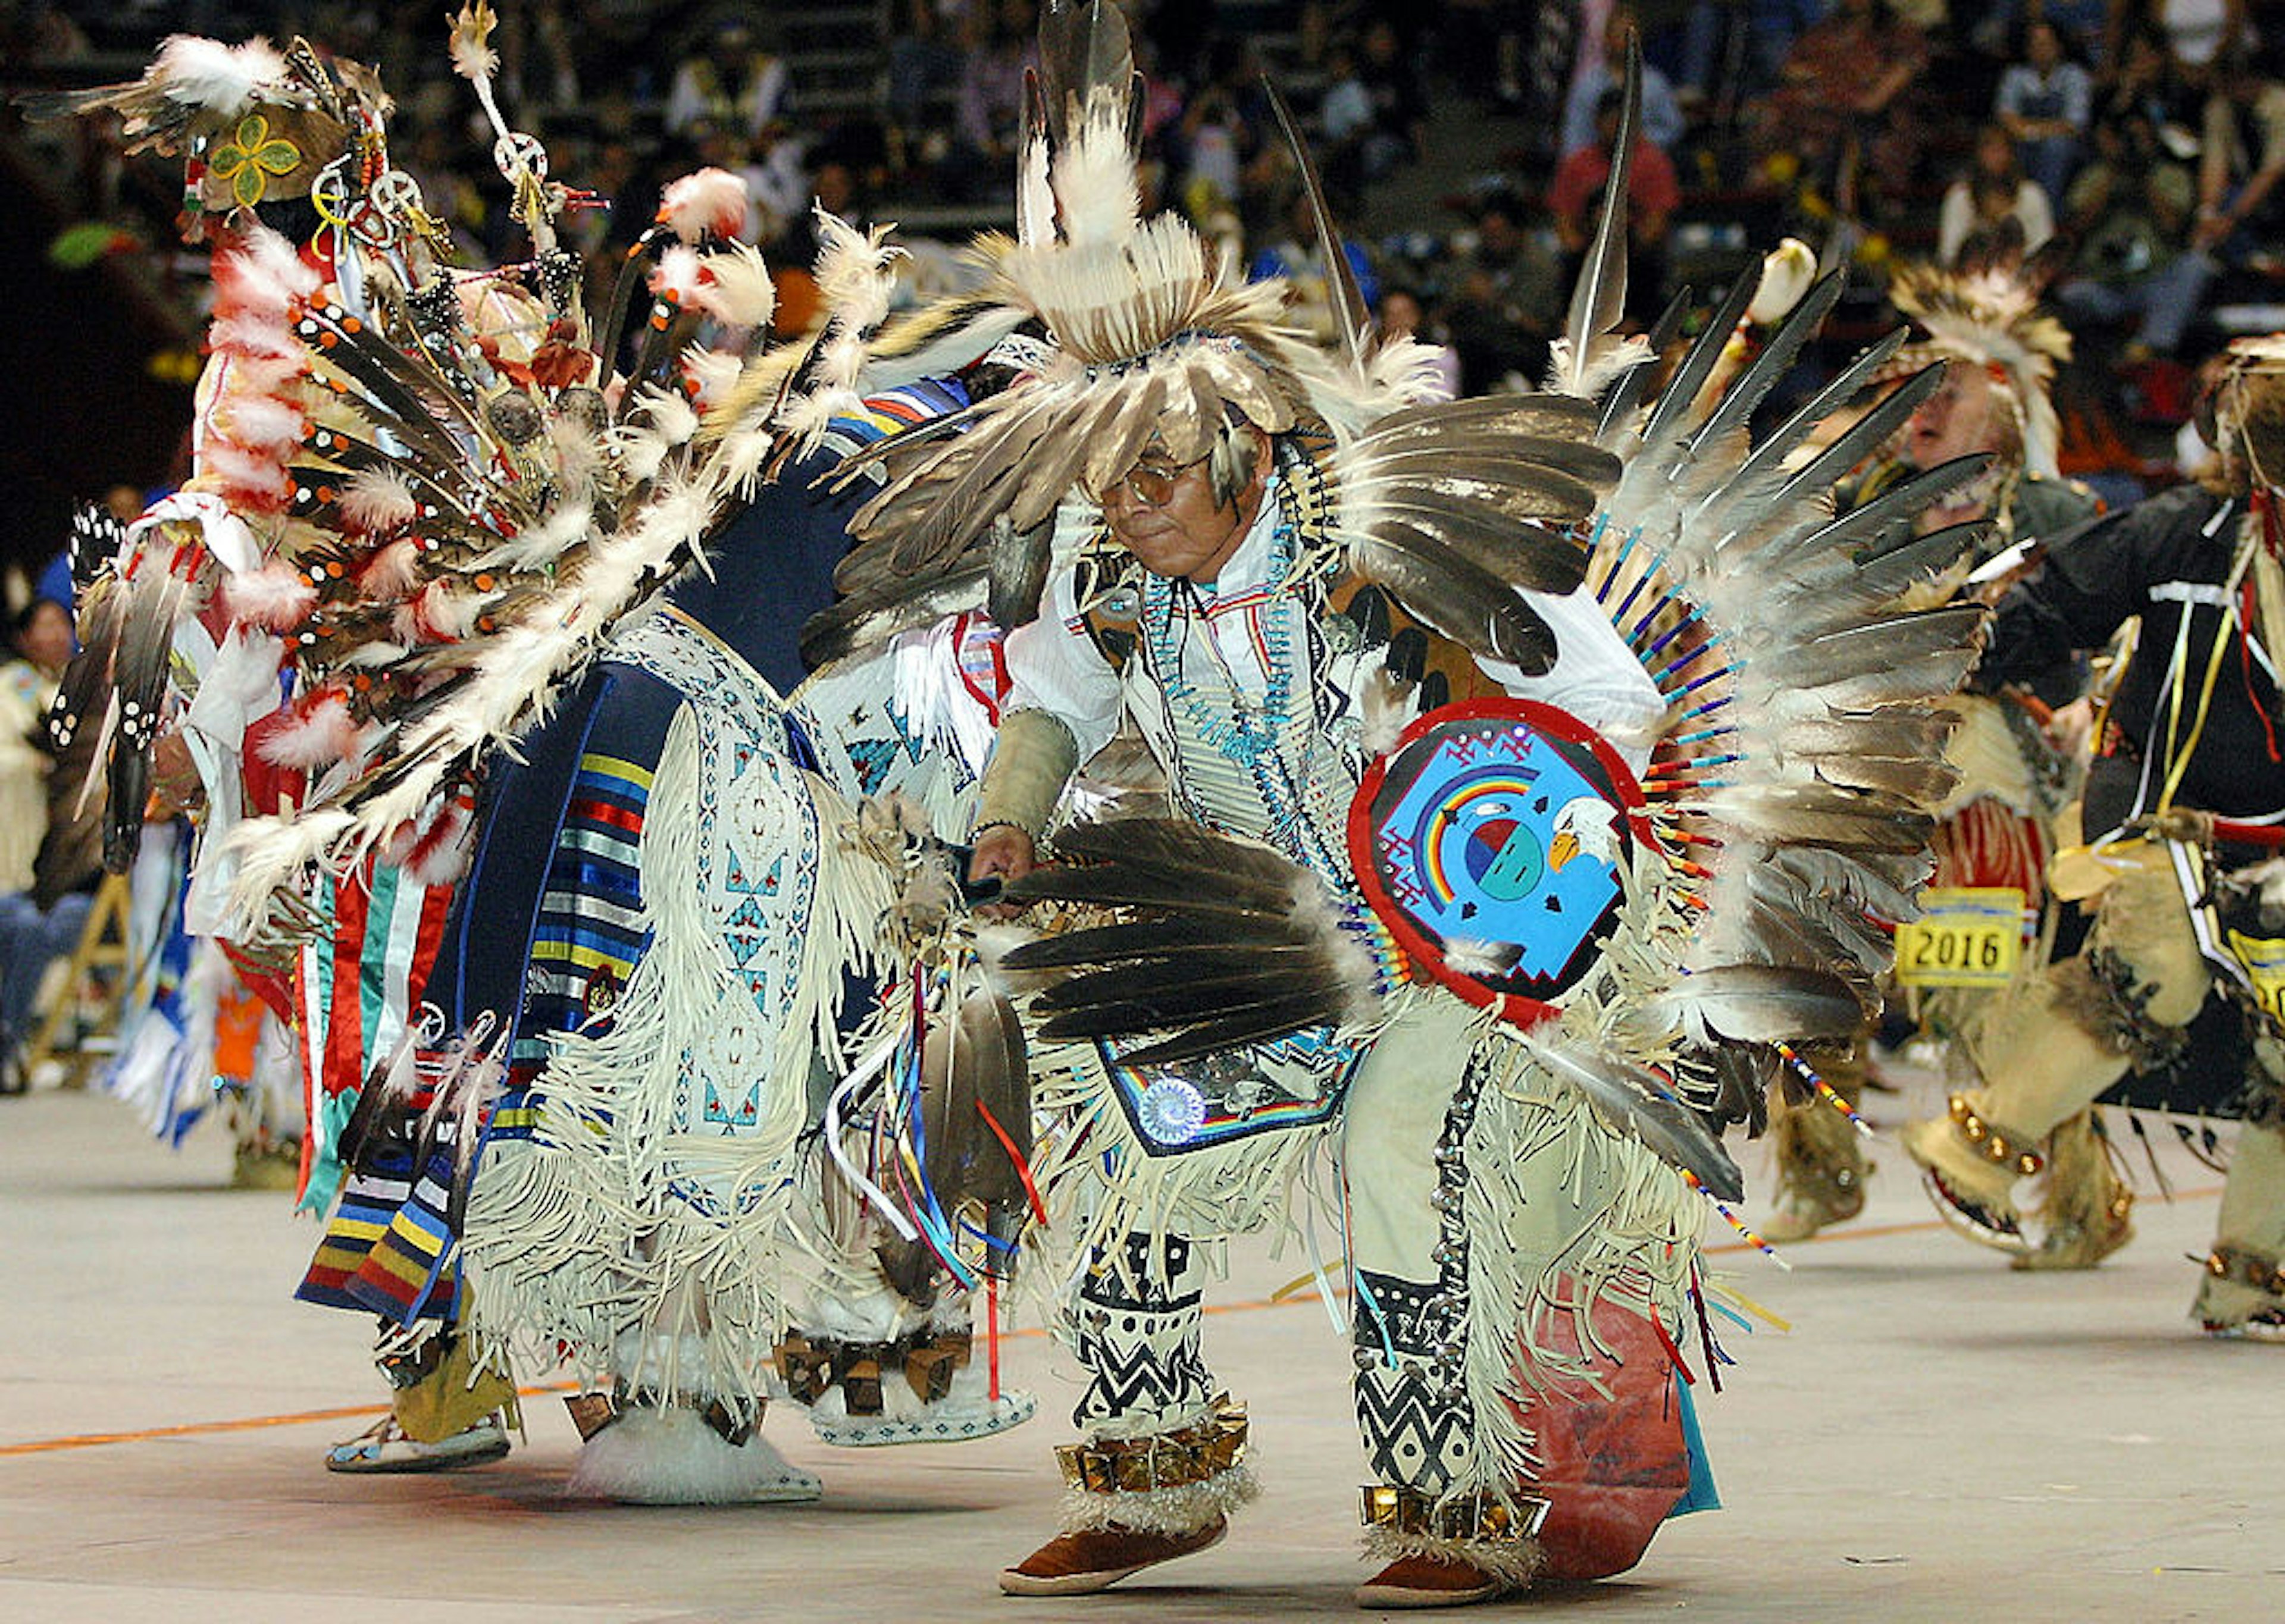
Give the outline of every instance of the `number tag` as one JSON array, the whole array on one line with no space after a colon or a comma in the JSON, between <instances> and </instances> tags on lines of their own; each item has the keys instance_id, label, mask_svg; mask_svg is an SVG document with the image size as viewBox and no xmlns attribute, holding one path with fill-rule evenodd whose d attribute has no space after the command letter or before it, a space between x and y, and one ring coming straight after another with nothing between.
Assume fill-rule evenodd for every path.
<instances>
[{"instance_id":1,"label":"number tag","mask_svg":"<svg viewBox=\"0 0 2285 1624\"><path fill-rule=\"evenodd\" d=\"M2258 1005L2273 1020L2285 1022L2285 939L2250 938L2233 929L2225 932L2229 953L2246 971Z\"/></svg>"},{"instance_id":2,"label":"number tag","mask_svg":"<svg viewBox=\"0 0 2285 1624\"><path fill-rule=\"evenodd\" d=\"M1998 988L2014 977L2021 961L2027 913L2025 893L2015 888L1936 888L1922 893L1923 918L1896 927L1896 979L1905 986ZM2285 974L2285 958L2281 958L2280 971Z\"/></svg>"}]
</instances>

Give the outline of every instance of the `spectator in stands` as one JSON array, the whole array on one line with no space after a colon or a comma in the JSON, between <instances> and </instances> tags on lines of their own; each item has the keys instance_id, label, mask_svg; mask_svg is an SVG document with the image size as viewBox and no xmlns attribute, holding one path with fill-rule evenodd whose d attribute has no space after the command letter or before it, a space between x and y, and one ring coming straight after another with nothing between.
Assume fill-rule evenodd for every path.
<instances>
[{"instance_id":1,"label":"spectator in stands","mask_svg":"<svg viewBox=\"0 0 2285 1624\"><path fill-rule=\"evenodd\" d=\"M592 158L578 173L577 183L606 201L608 207L579 210L568 216L561 229L563 240L590 263L590 274L603 277L597 286L609 286L609 272L599 271L600 264L626 245L622 223L631 217L624 210L634 207L639 166L634 148L625 139L613 138L595 143Z\"/></svg>"},{"instance_id":2,"label":"spectator in stands","mask_svg":"<svg viewBox=\"0 0 2285 1624\"><path fill-rule=\"evenodd\" d=\"M2174 160L2186 161L2197 154L2197 129L2203 118L2203 98L2168 51L2163 33L2147 23L2124 31L2113 53L2114 69L2100 86L2092 126L2096 128L2139 114L2146 118L2156 133L2163 149Z\"/></svg>"},{"instance_id":3,"label":"spectator in stands","mask_svg":"<svg viewBox=\"0 0 2285 1624\"><path fill-rule=\"evenodd\" d=\"M1234 97L1220 83L1208 83L1187 105L1180 129L1182 167L1176 190L1177 200L1190 220L1202 230L1239 210L1244 192L1244 173L1251 137Z\"/></svg>"},{"instance_id":4,"label":"spectator in stands","mask_svg":"<svg viewBox=\"0 0 2285 1624\"><path fill-rule=\"evenodd\" d=\"M1559 158L1566 158L1597 143L1595 113L1605 91L1623 85L1629 42L1639 33L1638 17L1633 10L1621 6L1611 12L1603 31L1601 52L1574 79L1565 111ZM1671 153L1685 131L1685 122L1671 83L1660 69L1646 61L1642 71L1641 135L1662 151Z\"/></svg>"},{"instance_id":5,"label":"spectator in stands","mask_svg":"<svg viewBox=\"0 0 2285 1624\"><path fill-rule=\"evenodd\" d=\"M1667 243L1675 213L1683 199L1673 161L1645 137L1638 137L1630 157L1627 191L1629 208L1629 298L1634 304L1662 299ZM1624 98L1621 88L1606 88L1596 109L1595 142L1559 163L1549 192L1548 205L1567 265L1566 281L1593 235L1605 187L1610 175Z\"/></svg>"},{"instance_id":6,"label":"spectator in stands","mask_svg":"<svg viewBox=\"0 0 2285 1624\"><path fill-rule=\"evenodd\" d=\"M1464 242L1450 279L1444 312L1446 331L1461 364L1463 394L1477 395L1499 388L1512 376L1533 384L1542 373L1565 295L1559 264L1548 245L1549 233L1535 230L1526 203L1511 194L1495 192L1480 200L1472 236Z\"/></svg>"},{"instance_id":7,"label":"spectator in stands","mask_svg":"<svg viewBox=\"0 0 2285 1624\"><path fill-rule=\"evenodd\" d=\"M899 0L891 9L892 27L888 54L886 106L891 122L907 133L934 118L938 98L950 99L959 86L965 58L961 37L970 9L962 0Z\"/></svg>"},{"instance_id":8,"label":"spectator in stands","mask_svg":"<svg viewBox=\"0 0 2285 1624\"><path fill-rule=\"evenodd\" d=\"M51 598L35 597L15 618L13 632L14 657L0 667L0 895L27 891L32 888L34 863L46 818L46 781L51 759L43 745L46 713L72 648L70 612Z\"/></svg>"},{"instance_id":9,"label":"spectator in stands","mask_svg":"<svg viewBox=\"0 0 2285 1624\"><path fill-rule=\"evenodd\" d=\"M2132 7L2125 0L2008 0L1992 12L2003 33L1988 37L2001 38L2005 31L2044 22L2056 29L2067 58L2106 72L2115 64L2113 23Z\"/></svg>"},{"instance_id":10,"label":"spectator in stands","mask_svg":"<svg viewBox=\"0 0 2285 1624\"><path fill-rule=\"evenodd\" d=\"M1783 82L1786 64L1801 36L1823 20L1829 8L1826 0L1746 0L1745 68L1749 89L1756 93L1774 89Z\"/></svg>"},{"instance_id":11,"label":"spectator in stands","mask_svg":"<svg viewBox=\"0 0 2285 1624\"><path fill-rule=\"evenodd\" d=\"M812 199L816 206L844 219L861 223L869 218L869 205L855 169L829 150L821 152L811 177ZM807 271L814 267L820 246L815 231L815 211L806 204L791 217L767 253L773 271L781 269Z\"/></svg>"},{"instance_id":12,"label":"spectator in stands","mask_svg":"<svg viewBox=\"0 0 2285 1624\"><path fill-rule=\"evenodd\" d=\"M686 135L701 122L752 137L784 112L789 79L784 61L764 47L746 21L732 19L718 22L709 35L684 55L675 69L664 111L664 126L671 134Z\"/></svg>"},{"instance_id":13,"label":"spectator in stands","mask_svg":"<svg viewBox=\"0 0 2285 1624\"><path fill-rule=\"evenodd\" d=\"M2278 189L2285 176L2285 84L2262 72L2251 52L2240 52L2220 65L2207 99L2203 121L2195 246L2215 254L2226 265L2241 265L2254 251L2274 252L2281 222L2285 222L2285 196Z\"/></svg>"},{"instance_id":14,"label":"spectator in stands","mask_svg":"<svg viewBox=\"0 0 2285 1624\"><path fill-rule=\"evenodd\" d=\"M43 738L45 711L74 647L69 610L51 598L35 597L13 624L14 658L0 669L0 1092L21 1092L25 1085L21 1048L33 1034L37 988L50 961L75 946L88 913L93 872L75 877L85 881L50 894L41 882L51 859L42 840L65 785L51 781Z\"/></svg>"},{"instance_id":15,"label":"spectator in stands","mask_svg":"<svg viewBox=\"0 0 2285 1624\"><path fill-rule=\"evenodd\" d=\"M1875 184L1882 206L1892 210L1904 203L1918 165L1923 139L1912 94L1925 69L1928 47L1920 31L1896 16L1887 0L1837 0L1829 15L1801 34L1786 55L1776 88L1750 111L1749 133L1761 155L1788 154L1797 159L1810 184L1832 187L1833 195L1848 194L1862 174Z\"/></svg>"},{"instance_id":16,"label":"spectator in stands","mask_svg":"<svg viewBox=\"0 0 2285 1624\"><path fill-rule=\"evenodd\" d=\"M2226 62L2250 49L2256 41L2246 0L2148 0L2147 16L2163 36L2169 54L2194 82L2207 83Z\"/></svg>"},{"instance_id":17,"label":"spectator in stands","mask_svg":"<svg viewBox=\"0 0 2285 1624\"><path fill-rule=\"evenodd\" d=\"M2004 70L1995 98L1995 117L2014 143L2022 171L2053 200L2061 198L2081 159L2085 131L2091 116L2093 88L2088 70L2068 57L2060 32L2049 22L2038 20L2026 27L2021 59Z\"/></svg>"},{"instance_id":18,"label":"spectator in stands","mask_svg":"<svg viewBox=\"0 0 2285 1624\"><path fill-rule=\"evenodd\" d=\"M1381 174L1395 163L1418 153L1428 106L1426 95L1394 25L1386 17L1376 17L1363 31L1357 66L1358 74L1373 116L1366 139L1369 149L1377 151L1375 173Z\"/></svg>"},{"instance_id":19,"label":"spectator in stands","mask_svg":"<svg viewBox=\"0 0 2285 1624\"><path fill-rule=\"evenodd\" d=\"M769 246L780 237L794 219L810 208L813 190L805 161L804 145L783 121L772 121L742 153L738 161L729 166L743 180L750 201L749 239L758 245Z\"/></svg>"},{"instance_id":20,"label":"spectator in stands","mask_svg":"<svg viewBox=\"0 0 2285 1624\"><path fill-rule=\"evenodd\" d=\"M1461 388L1461 365L1457 353L1446 339L1422 296L1408 287L1391 286L1385 291L1376 312L1379 330L1386 339L1409 337L1433 348L1435 354L1435 372L1441 393L1446 398L1457 397Z\"/></svg>"},{"instance_id":21,"label":"spectator in stands","mask_svg":"<svg viewBox=\"0 0 2285 1624\"><path fill-rule=\"evenodd\" d=\"M396 162L419 184L425 211L448 230L461 253L483 263L487 214L484 193L471 177L476 172L468 162L464 142L457 145L453 128L444 121L401 120L391 145Z\"/></svg>"},{"instance_id":22,"label":"spectator in stands","mask_svg":"<svg viewBox=\"0 0 2285 1624\"><path fill-rule=\"evenodd\" d=\"M540 0L540 4L509 7L501 12L494 43L502 59L499 89L504 106L514 106L531 116L577 106L580 98L576 56L572 47L569 27L559 0ZM330 47L338 52L352 51L353 44L327 36Z\"/></svg>"},{"instance_id":23,"label":"spectator in stands","mask_svg":"<svg viewBox=\"0 0 2285 1624\"><path fill-rule=\"evenodd\" d=\"M2023 173L2016 148L2005 125L1994 123L1983 127L1978 133L1968 171L1954 179L1944 193L1939 208L1938 259L1947 266L1956 262L1960 247L1973 231L1987 229L2012 214L2022 226L2025 250L2035 250L2054 233L2052 200L2039 184Z\"/></svg>"},{"instance_id":24,"label":"spectator in stands","mask_svg":"<svg viewBox=\"0 0 2285 1624\"><path fill-rule=\"evenodd\" d=\"M1535 9L1514 0L1445 0L1436 35L1443 67L1463 94L1482 106L1512 105L1520 99L1522 70Z\"/></svg>"},{"instance_id":25,"label":"spectator in stands","mask_svg":"<svg viewBox=\"0 0 2285 1624\"><path fill-rule=\"evenodd\" d=\"M1344 202L1354 200L1369 177L1366 144L1373 130L1374 116L1370 98L1359 69L1355 53L1347 44L1337 42L1329 45L1325 60L1326 82L1317 109L1317 128L1322 142L1317 156L1329 184Z\"/></svg>"},{"instance_id":26,"label":"spectator in stands","mask_svg":"<svg viewBox=\"0 0 2285 1624\"><path fill-rule=\"evenodd\" d=\"M2077 244L2068 277L2055 288L2055 296L2077 325L2137 323L2120 359L2129 363L2176 355L2217 269L2211 258L2190 246L2195 185L2187 167L2167 157L2148 118L2138 114L2093 128L2093 153L2065 198L2064 223Z\"/></svg>"},{"instance_id":27,"label":"spectator in stands","mask_svg":"<svg viewBox=\"0 0 2285 1624\"><path fill-rule=\"evenodd\" d=\"M1297 187L1289 192L1280 216L1280 228L1272 241L1260 251L1248 269L1249 280L1260 281L1280 276L1287 279L1287 321L1326 341L1337 335L1327 266L1307 194ZM1368 308L1378 304L1379 290L1377 274L1366 250L1354 240L1344 240L1341 247Z\"/></svg>"},{"instance_id":28,"label":"spectator in stands","mask_svg":"<svg viewBox=\"0 0 2285 1624\"><path fill-rule=\"evenodd\" d=\"M954 151L942 174L946 187L959 201L1000 193L1014 164L1022 119L1024 75L1033 50L1035 17L1030 0L998 0L998 4L982 5L971 16L971 46L962 73Z\"/></svg>"}]
</instances>

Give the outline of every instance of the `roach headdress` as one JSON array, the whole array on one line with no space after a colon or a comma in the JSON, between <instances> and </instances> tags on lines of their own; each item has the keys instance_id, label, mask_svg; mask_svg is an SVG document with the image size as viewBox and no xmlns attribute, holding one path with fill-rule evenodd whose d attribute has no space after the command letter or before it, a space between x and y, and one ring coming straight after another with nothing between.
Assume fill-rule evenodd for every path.
<instances>
[{"instance_id":1,"label":"roach headdress","mask_svg":"<svg viewBox=\"0 0 2285 1624\"><path fill-rule=\"evenodd\" d=\"M1983 368L1998 386L1998 396L2021 442L2023 471L2044 479L2059 476L2060 424L2050 396L2056 367L2071 357L2071 333L2040 304L2046 288L2063 262L2060 239L2026 255L2018 228L1999 231L1989 244L1973 245L1952 269L1925 263L1900 265L1888 289L1891 302L1925 335L1903 351L1899 365L1909 369L1939 360Z\"/></svg>"}]
</instances>

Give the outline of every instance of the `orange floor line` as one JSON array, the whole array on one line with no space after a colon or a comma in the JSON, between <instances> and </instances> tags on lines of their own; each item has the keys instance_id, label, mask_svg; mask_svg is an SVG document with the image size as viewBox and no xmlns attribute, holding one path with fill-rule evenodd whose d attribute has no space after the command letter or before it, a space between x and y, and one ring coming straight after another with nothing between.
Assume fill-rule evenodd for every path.
<instances>
[{"instance_id":1,"label":"orange floor line","mask_svg":"<svg viewBox=\"0 0 2285 1624\"><path fill-rule=\"evenodd\" d=\"M365 1405L281 1415L181 1424L123 1432L83 1435L0 1446L0 1458L183 1437L255 1431L384 1414L387 1405ZM1943 1229L1942 1220L1933 1219L1876 1226L1854 1226L1831 1230L1801 1242L1788 1243L1788 1247L1888 1237ZM1298 1291L1288 1297L1205 1305L1203 1314L1225 1314L1291 1306L1314 1300L1314 1292ZM577 1391L579 1383L559 1382L518 1388L522 1396L544 1396ZM1751 1244L1740 1241L1703 1247L1705 1256L1755 1251ZM2221 1185L2173 1192L2171 1201L2183 1201L2218 1196ZM1003 1340L1038 1338L1048 1334L1045 1327L1025 1327L1002 1331Z\"/></svg>"},{"instance_id":2,"label":"orange floor line","mask_svg":"<svg viewBox=\"0 0 2285 1624\"><path fill-rule=\"evenodd\" d=\"M188 1424L114 1433L90 1434L0 1446L0 1457L29 1455L181 1437L246 1432L382 1415L390 1409L388 1404L369 1404L279 1415ZM560 1382L518 1388L519 1396L544 1396L577 1391L578 1383Z\"/></svg>"}]
</instances>

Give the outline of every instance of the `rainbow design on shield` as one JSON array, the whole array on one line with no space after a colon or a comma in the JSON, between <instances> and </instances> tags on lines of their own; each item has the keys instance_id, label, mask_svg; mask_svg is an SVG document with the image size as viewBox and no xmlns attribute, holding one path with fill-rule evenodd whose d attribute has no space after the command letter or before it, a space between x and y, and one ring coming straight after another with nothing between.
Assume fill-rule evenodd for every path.
<instances>
[{"instance_id":1,"label":"rainbow design on shield","mask_svg":"<svg viewBox=\"0 0 2285 1624\"><path fill-rule=\"evenodd\" d=\"M1469 960L1498 967L1475 975L1499 988L1542 998L1573 984L1594 958L1592 948L1621 900L1619 869L1628 846L1622 806L1591 750L1519 718L1476 716L1437 725L1396 753L1373 804L1372 860L1390 899L1421 932L1441 946L1465 944Z\"/></svg>"}]
</instances>

